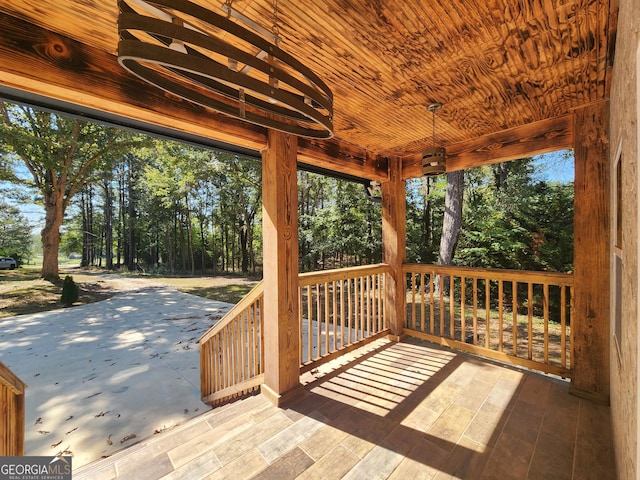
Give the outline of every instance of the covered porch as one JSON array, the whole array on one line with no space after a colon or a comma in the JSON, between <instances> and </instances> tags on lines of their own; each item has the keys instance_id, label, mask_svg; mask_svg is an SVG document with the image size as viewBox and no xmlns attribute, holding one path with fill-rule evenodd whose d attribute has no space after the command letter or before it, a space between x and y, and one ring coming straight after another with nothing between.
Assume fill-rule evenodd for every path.
<instances>
[{"instance_id":1,"label":"covered porch","mask_svg":"<svg viewBox=\"0 0 640 480\"><path fill-rule=\"evenodd\" d=\"M83 467L73 474L77 479L148 478L282 478L364 478L571 479L616 479L608 408L568 394L568 382L508 367L467 354L454 352L420 340L408 339L398 342L380 339L321 367L317 372L303 376L304 394L285 408L277 408L262 395L254 395L212 410L183 426L147 440L106 459Z\"/></svg>"},{"instance_id":2,"label":"covered porch","mask_svg":"<svg viewBox=\"0 0 640 480\"><path fill-rule=\"evenodd\" d=\"M226 116L161 91L122 69L117 60L117 9L114 3L48 1L36 7L27 1L0 2L1 96L261 158L263 168L264 284L201 339L202 399L213 405L248 395L245 399L215 410L203 419L76 473L91 478L133 475L146 466L145 476L184 478L188 474L280 477L323 474L388 477L417 471L427 479L437 475L466 478L550 478L585 478L615 478L609 429L612 209L609 100L618 15L617 2L497 2L472 11L464 2L389 2L386 6L343 2L289 2L280 13L286 20L285 45L335 89L335 128L332 139L304 138ZM558 278L499 272L446 271L405 264L405 179L422 176L422 151L433 143L426 105L443 101L441 144L446 145L448 172L569 148L575 152L575 272ZM383 264L354 272L319 272L312 281L298 274L297 165L382 183ZM533 313L526 312L523 332L517 312L520 290L530 305L536 290L542 289L542 359L536 357ZM571 384L421 343L427 340L476 354L569 378ZM557 358L549 354L549 290L558 288L562 307L558 313ZM238 9L254 19L268 18L270 1L235 2ZM348 363L310 384L304 379L336 361ZM450 292L430 287L435 278L449 277ZM485 309L483 337L481 302L492 296L494 285L498 295ZM350 355L362 347L373 349L350 364Z\"/></svg>"}]
</instances>

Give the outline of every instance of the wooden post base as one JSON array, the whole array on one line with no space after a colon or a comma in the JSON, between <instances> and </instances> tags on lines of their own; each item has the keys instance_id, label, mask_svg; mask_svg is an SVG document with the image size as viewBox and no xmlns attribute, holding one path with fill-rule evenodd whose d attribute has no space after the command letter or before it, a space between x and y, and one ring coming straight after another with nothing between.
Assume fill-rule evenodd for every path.
<instances>
[{"instance_id":1,"label":"wooden post base","mask_svg":"<svg viewBox=\"0 0 640 480\"><path fill-rule=\"evenodd\" d=\"M275 406L282 409L283 407L301 399L306 393L301 383L290 390L281 394L277 393L267 386L264 383L261 387L261 394L271 402Z\"/></svg>"}]
</instances>

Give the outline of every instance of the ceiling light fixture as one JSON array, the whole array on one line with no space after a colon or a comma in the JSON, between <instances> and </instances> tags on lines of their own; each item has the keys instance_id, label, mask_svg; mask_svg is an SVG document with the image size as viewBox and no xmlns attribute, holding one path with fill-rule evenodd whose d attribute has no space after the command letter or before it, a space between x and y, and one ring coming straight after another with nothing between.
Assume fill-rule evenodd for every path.
<instances>
[{"instance_id":1,"label":"ceiling light fixture","mask_svg":"<svg viewBox=\"0 0 640 480\"><path fill-rule=\"evenodd\" d=\"M422 172L424 176L431 176L446 173L446 151L444 147L436 147L435 122L436 112L442 108L442 103L433 103L427 106L427 110L432 113L432 147L424 150L422 154Z\"/></svg>"},{"instance_id":2,"label":"ceiling light fixture","mask_svg":"<svg viewBox=\"0 0 640 480\"><path fill-rule=\"evenodd\" d=\"M272 129L312 138L331 138L333 134L333 96L327 85L303 64L279 48L278 3L274 0L274 23L270 31L253 22L232 7L232 0L227 0L222 7L227 16L219 15L187 0L119 0L119 28L118 61L123 67L143 80L179 97L230 116Z\"/></svg>"}]
</instances>

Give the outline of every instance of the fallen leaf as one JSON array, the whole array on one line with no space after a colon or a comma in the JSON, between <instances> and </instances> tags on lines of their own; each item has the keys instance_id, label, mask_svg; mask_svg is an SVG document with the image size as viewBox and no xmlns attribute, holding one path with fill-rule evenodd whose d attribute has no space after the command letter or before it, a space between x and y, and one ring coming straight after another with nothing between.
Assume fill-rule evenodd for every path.
<instances>
[{"instance_id":1,"label":"fallen leaf","mask_svg":"<svg viewBox=\"0 0 640 480\"><path fill-rule=\"evenodd\" d=\"M119 442L122 444L132 439L136 438L136 436L135 434L131 434L126 436Z\"/></svg>"}]
</instances>

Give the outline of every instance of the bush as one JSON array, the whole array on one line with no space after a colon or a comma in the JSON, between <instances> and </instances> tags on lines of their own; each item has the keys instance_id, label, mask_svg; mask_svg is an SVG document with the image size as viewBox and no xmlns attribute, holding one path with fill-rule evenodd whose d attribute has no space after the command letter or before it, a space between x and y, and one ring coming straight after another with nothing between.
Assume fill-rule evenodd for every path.
<instances>
[{"instance_id":1,"label":"bush","mask_svg":"<svg viewBox=\"0 0 640 480\"><path fill-rule=\"evenodd\" d=\"M73 303L77 301L79 297L79 289L77 285L71 276L68 275L64 278L62 290L61 301L66 307L70 307Z\"/></svg>"}]
</instances>

